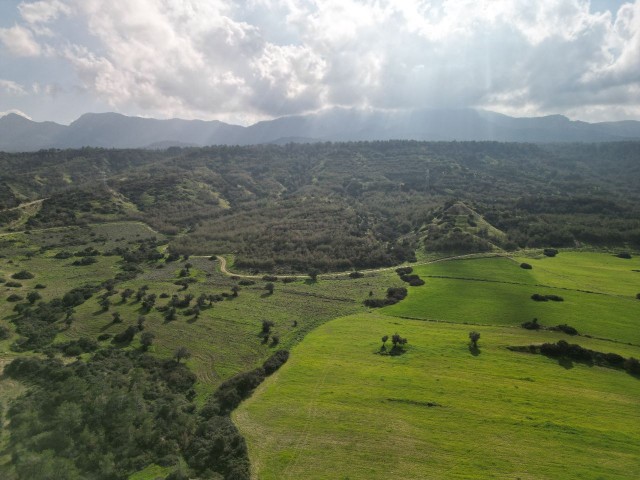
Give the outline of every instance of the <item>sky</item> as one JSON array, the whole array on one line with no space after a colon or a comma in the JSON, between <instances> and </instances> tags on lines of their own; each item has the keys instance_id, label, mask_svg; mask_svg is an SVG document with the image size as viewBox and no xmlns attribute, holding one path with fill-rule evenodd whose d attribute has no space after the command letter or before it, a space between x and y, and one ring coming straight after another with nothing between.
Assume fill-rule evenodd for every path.
<instances>
[{"instance_id":1,"label":"sky","mask_svg":"<svg viewBox=\"0 0 640 480\"><path fill-rule=\"evenodd\" d=\"M18 112L37 121L50 120L67 124L87 112L112 112L156 118L215 119L244 125L279 116L309 113L332 107L393 110L420 108L480 108L517 116L560 114L584 121L640 120L640 0L629 2L602 0L279 0L0 0L0 112Z\"/></svg>"}]
</instances>

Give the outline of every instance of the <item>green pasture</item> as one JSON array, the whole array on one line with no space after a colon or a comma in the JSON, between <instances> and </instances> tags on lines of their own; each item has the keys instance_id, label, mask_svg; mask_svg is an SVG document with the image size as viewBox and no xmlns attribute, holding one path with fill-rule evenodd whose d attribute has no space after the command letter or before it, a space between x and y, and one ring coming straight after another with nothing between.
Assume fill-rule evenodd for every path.
<instances>
[{"instance_id":1,"label":"green pasture","mask_svg":"<svg viewBox=\"0 0 640 480\"><path fill-rule=\"evenodd\" d=\"M631 287L624 277L617 283L615 279L627 272L606 267L611 256L604 254L585 254L585 265L580 264L580 254L571 255L562 253L568 259L563 260L569 273L561 275L561 267L555 267L556 275L542 271L538 264L551 265L562 256L538 261L528 259L533 265L532 271L519 268L519 263L506 258L490 258L446 261L417 267L413 270L425 279L426 285L418 287L409 287L409 295L404 301L381 310L387 315L460 323L517 326L536 317L542 325L551 326L567 323L577 329L580 333L619 341L640 344L640 331L637 327L637 320L640 316L640 301L624 293L633 288L640 288L640 274L629 271L631 281L635 280L636 287ZM569 287L571 270L582 272L584 284L607 286L601 289L604 293L590 293ZM557 295L563 297L563 302L535 302L530 298L533 293Z\"/></svg>"},{"instance_id":2,"label":"green pasture","mask_svg":"<svg viewBox=\"0 0 640 480\"><path fill-rule=\"evenodd\" d=\"M530 272L536 283L547 284L559 287L592 291L634 297L640 292L640 256L634 256L630 259L623 259L607 253L571 252L562 251L555 257L546 257L541 255L533 258L520 258L516 260L530 263L533 268Z\"/></svg>"},{"instance_id":3,"label":"green pasture","mask_svg":"<svg viewBox=\"0 0 640 480\"><path fill-rule=\"evenodd\" d=\"M505 346L557 340L563 336L549 332L532 332L517 328L474 326L481 334L478 353L467 348L470 326L401 319L371 312L340 318L322 325L294 349L288 363L235 411L233 417L247 441L255 479L438 479L473 478L568 479L639 478L640 432L636 427L640 416L640 381L622 371L571 363L562 365L544 356L510 352ZM407 353L397 357L377 355L382 335L397 332L409 340ZM640 348L580 337L580 344L591 349L640 356Z\"/></svg>"}]
</instances>

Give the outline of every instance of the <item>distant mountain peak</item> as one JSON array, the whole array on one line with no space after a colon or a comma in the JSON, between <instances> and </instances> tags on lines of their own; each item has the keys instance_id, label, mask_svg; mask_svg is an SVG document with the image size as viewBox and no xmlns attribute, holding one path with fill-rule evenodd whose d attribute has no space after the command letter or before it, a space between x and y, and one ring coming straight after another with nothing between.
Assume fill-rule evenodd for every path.
<instances>
[{"instance_id":1,"label":"distant mountain peak","mask_svg":"<svg viewBox=\"0 0 640 480\"><path fill-rule=\"evenodd\" d=\"M248 127L227 124L216 120L157 119L122 115L114 112L86 113L67 126L49 122L34 122L15 112L10 112L0 119L0 151L31 151L46 148L76 148L85 146L111 148L161 148L172 145L203 146L216 144L239 145L296 142L401 140L436 141L490 141L543 143L548 142L600 142L630 140L640 140L640 122L634 121L590 123L572 120L562 115L550 115L542 117L514 117L490 111L467 108L429 108L387 111L382 110L336 107L308 114L282 117L257 123Z\"/></svg>"}]
</instances>

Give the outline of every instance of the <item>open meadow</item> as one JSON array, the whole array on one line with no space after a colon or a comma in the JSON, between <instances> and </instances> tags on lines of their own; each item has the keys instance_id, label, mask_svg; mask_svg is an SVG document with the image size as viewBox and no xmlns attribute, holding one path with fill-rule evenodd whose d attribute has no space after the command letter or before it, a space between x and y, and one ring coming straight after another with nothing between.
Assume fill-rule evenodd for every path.
<instances>
[{"instance_id":1,"label":"open meadow","mask_svg":"<svg viewBox=\"0 0 640 480\"><path fill-rule=\"evenodd\" d=\"M556 257L536 260L497 258L446 261L413 268L427 284L409 288L408 298L392 306L331 320L307 336L292 352L290 361L232 415L247 440L255 479L367 479L395 477L417 479L469 478L572 479L637 478L640 473L640 434L636 426L640 420L640 380L623 370L536 354L511 351L507 347L567 341L598 352L613 352L625 357L640 357L637 321L640 316L640 302L629 294L640 287L637 259L625 260L606 255L562 252ZM408 339L405 353L396 356L380 354L381 336L396 333ZM519 325L536 317L544 327L567 323L588 336L570 336L558 331L523 329ZM564 302L535 302L529 298L534 293L563 295ZM471 329L480 333L477 350L470 346L468 335ZM533 264L533 270L520 269L521 260Z\"/></svg>"}]
</instances>

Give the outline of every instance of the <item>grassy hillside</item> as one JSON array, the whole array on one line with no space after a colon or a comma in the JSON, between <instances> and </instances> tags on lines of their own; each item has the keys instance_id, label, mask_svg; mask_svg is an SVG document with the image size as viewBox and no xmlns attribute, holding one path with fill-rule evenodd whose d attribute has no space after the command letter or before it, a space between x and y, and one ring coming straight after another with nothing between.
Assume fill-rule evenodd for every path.
<instances>
[{"instance_id":1,"label":"grassy hillside","mask_svg":"<svg viewBox=\"0 0 640 480\"><path fill-rule=\"evenodd\" d=\"M553 342L562 339L599 352L613 352L626 357L640 357L636 325L639 302L615 289L613 279L618 264L605 255L562 255L539 262L561 261L579 271L587 271L592 284L610 285L610 296L557 289L547 290L565 296L565 302L533 302L529 297L537 288L536 268L524 271L517 262L502 258L442 262L413 269L427 281L423 287L410 287L407 299L378 311L344 317L322 325L293 350L291 360L235 412L234 419L247 439L255 479L312 478L369 479L395 477L422 479L429 478L633 479L640 475L638 462L640 436L635 424L640 417L640 381L624 371L509 350L505 347ZM525 330L518 325L536 315L544 326L567 322L582 331L622 342L569 336L559 332ZM408 339L407 352L399 356L380 355L381 336L397 333ZM478 351L469 347L468 334L471 329L481 333ZM428 278L429 274L468 279ZM547 271L545 281L551 284L555 277ZM399 316L412 316L426 320L410 320Z\"/></svg>"}]
</instances>

